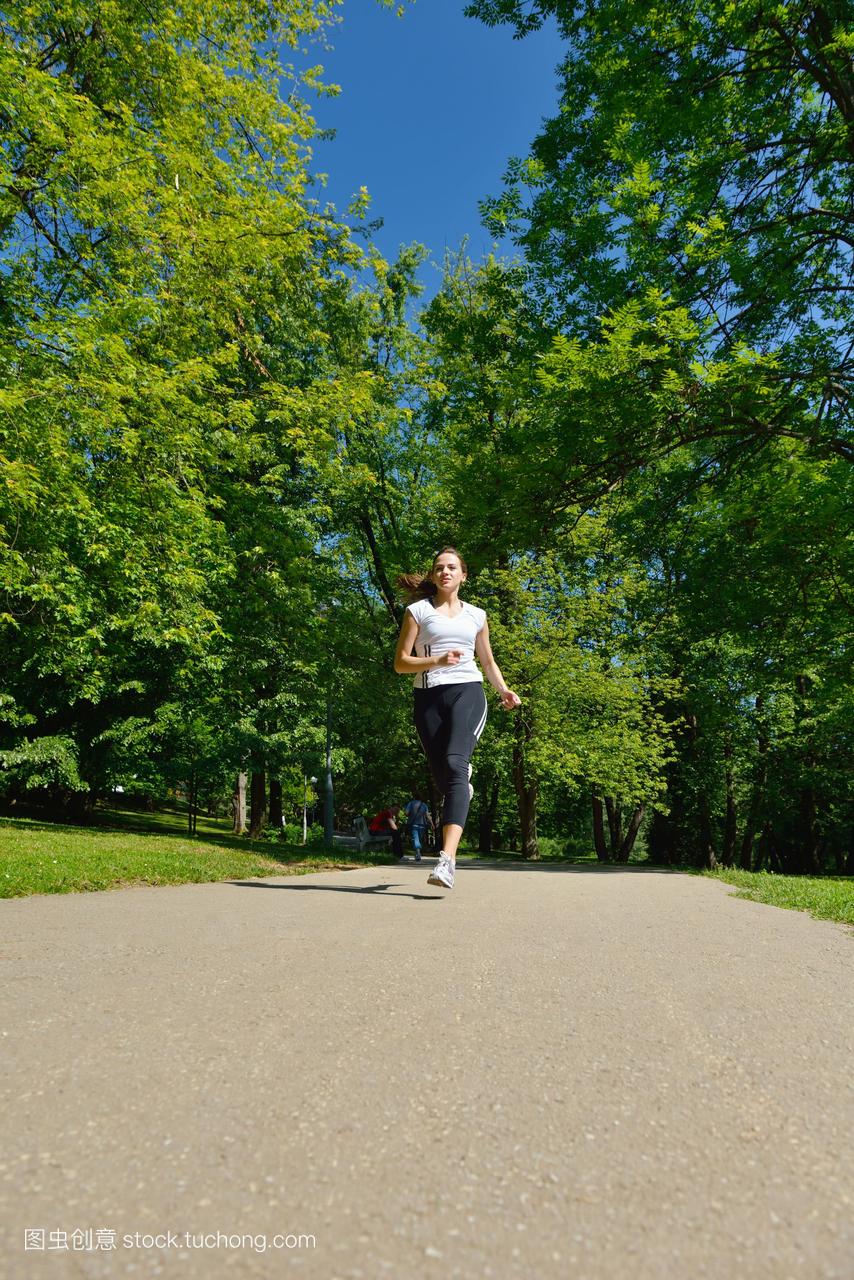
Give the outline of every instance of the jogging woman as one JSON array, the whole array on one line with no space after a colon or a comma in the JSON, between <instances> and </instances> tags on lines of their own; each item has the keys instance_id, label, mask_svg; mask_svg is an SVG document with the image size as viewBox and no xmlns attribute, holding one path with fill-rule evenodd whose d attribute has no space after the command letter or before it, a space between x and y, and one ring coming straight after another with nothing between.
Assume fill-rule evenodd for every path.
<instances>
[{"instance_id":1,"label":"jogging woman","mask_svg":"<svg viewBox=\"0 0 854 1280\"><path fill-rule=\"evenodd\" d=\"M506 684L491 651L487 618L483 610L459 599L459 589L467 577L467 565L454 547L445 547L435 555L429 576L402 575L397 583L410 594L395 653L395 672L414 675L415 725L435 781L444 798L442 811L443 849L427 883L453 888L456 854L472 798L470 759L487 720L487 706L482 675L474 659L476 655L489 682L500 692L502 707L509 710L520 705L521 699Z\"/></svg>"}]
</instances>

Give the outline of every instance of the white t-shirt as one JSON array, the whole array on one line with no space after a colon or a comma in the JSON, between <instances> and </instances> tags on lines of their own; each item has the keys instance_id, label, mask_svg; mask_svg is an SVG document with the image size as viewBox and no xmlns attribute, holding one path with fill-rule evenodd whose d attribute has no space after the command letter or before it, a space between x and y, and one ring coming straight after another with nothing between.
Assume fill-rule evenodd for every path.
<instances>
[{"instance_id":1,"label":"white t-shirt","mask_svg":"<svg viewBox=\"0 0 854 1280\"><path fill-rule=\"evenodd\" d=\"M415 689L425 689L447 684L484 681L474 655L475 639L487 620L485 611L461 600L462 611L453 617L437 612L431 600L426 598L409 605L408 610L419 624L415 647L415 656L422 657L435 656L451 649L462 649L465 656L455 665L434 667L415 675L414 684Z\"/></svg>"}]
</instances>

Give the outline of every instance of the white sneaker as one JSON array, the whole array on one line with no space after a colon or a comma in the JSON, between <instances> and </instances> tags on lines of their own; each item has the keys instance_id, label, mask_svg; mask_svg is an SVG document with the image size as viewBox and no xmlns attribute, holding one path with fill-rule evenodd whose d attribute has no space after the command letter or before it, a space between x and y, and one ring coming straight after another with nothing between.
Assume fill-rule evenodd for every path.
<instances>
[{"instance_id":1,"label":"white sneaker","mask_svg":"<svg viewBox=\"0 0 854 1280\"><path fill-rule=\"evenodd\" d=\"M436 866L431 872L428 877L428 884L436 885L450 889L454 887L454 865L444 852L441 852Z\"/></svg>"}]
</instances>

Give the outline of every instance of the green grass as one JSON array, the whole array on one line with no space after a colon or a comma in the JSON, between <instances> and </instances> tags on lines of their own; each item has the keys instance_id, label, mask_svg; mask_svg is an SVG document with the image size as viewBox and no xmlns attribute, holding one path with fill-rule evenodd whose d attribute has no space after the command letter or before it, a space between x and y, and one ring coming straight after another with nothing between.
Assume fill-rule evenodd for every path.
<instances>
[{"instance_id":1,"label":"green grass","mask_svg":"<svg viewBox=\"0 0 854 1280\"><path fill-rule=\"evenodd\" d=\"M785 876L767 872L751 872L734 869L720 869L704 873L738 888L736 896L788 909L806 911L815 917L854 925L854 877L831 877Z\"/></svg>"},{"instance_id":2,"label":"green grass","mask_svg":"<svg viewBox=\"0 0 854 1280\"><path fill-rule=\"evenodd\" d=\"M170 884L285 875L369 865L384 860L338 848L330 852L233 836L224 822L200 817L196 837L186 835L186 819L178 813L139 814L116 810L98 810L94 827L79 827L21 818L0 818L0 897L98 890L144 884Z\"/></svg>"}]
</instances>

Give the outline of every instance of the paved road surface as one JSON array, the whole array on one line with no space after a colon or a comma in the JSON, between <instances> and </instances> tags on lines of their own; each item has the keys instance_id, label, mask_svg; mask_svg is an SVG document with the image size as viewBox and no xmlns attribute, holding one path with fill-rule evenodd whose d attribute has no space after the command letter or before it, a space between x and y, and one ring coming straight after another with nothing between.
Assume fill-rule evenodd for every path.
<instances>
[{"instance_id":1,"label":"paved road surface","mask_svg":"<svg viewBox=\"0 0 854 1280\"><path fill-rule=\"evenodd\" d=\"M734 898L719 881L662 872L576 868L470 867L461 870L451 895L427 887L425 869L411 865L270 880L134 889L0 902L2 1149L0 1153L0 1274L14 1278L287 1277L423 1280L518 1277L568 1280L846 1280L854 1278L854 934L844 927ZM78 1249L24 1249L24 1228L67 1234Z\"/></svg>"}]
</instances>

